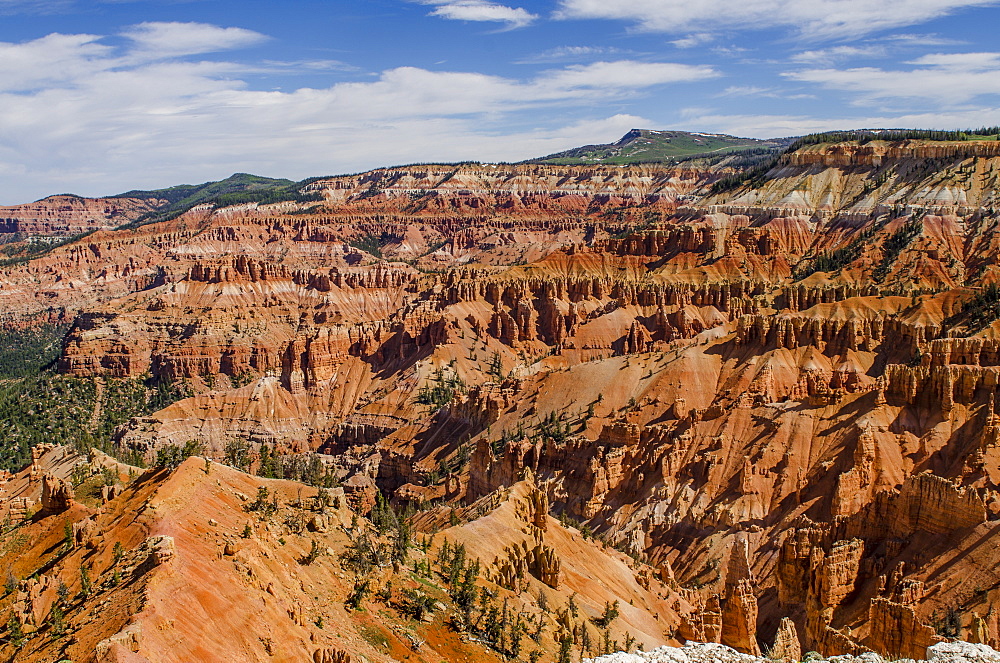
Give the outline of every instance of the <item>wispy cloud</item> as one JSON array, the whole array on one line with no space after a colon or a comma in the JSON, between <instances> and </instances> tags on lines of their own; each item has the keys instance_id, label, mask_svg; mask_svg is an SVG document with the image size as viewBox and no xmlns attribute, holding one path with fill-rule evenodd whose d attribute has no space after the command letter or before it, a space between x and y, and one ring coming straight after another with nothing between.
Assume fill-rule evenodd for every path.
<instances>
[{"instance_id":1,"label":"wispy cloud","mask_svg":"<svg viewBox=\"0 0 1000 663\"><path fill-rule=\"evenodd\" d=\"M796 72L787 72L782 75L791 80L816 84L826 88L855 94L854 104L864 104L920 101L925 106L935 108L954 108L985 95L1000 95L1000 53L980 53L963 53L929 54L910 61L910 69L885 69L873 67L808 69Z\"/></svg>"},{"instance_id":2,"label":"wispy cloud","mask_svg":"<svg viewBox=\"0 0 1000 663\"><path fill-rule=\"evenodd\" d=\"M638 89L654 85L705 80L720 75L715 69L709 66L623 60L611 62L599 62L588 65L572 65L562 69L547 71L540 75L535 84L545 87L551 86L554 90L587 89L597 91L604 89L616 89L620 91L628 89Z\"/></svg>"},{"instance_id":3,"label":"wispy cloud","mask_svg":"<svg viewBox=\"0 0 1000 663\"><path fill-rule=\"evenodd\" d=\"M942 37L936 34L899 33L882 36L880 39L885 42L924 47L955 45L961 45L967 43L960 40Z\"/></svg>"},{"instance_id":4,"label":"wispy cloud","mask_svg":"<svg viewBox=\"0 0 1000 663\"><path fill-rule=\"evenodd\" d=\"M700 33L694 33L670 42L678 48L692 48L713 41L715 37L713 34L704 32Z\"/></svg>"},{"instance_id":5,"label":"wispy cloud","mask_svg":"<svg viewBox=\"0 0 1000 663\"><path fill-rule=\"evenodd\" d=\"M755 97L779 99L793 100L808 99L814 99L816 95L800 93L794 93L770 87L752 86L729 86L716 96L721 97Z\"/></svg>"},{"instance_id":6,"label":"wispy cloud","mask_svg":"<svg viewBox=\"0 0 1000 663\"><path fill-rule=\"evenodd\" d=\"M48 14L58 12L64 10L72 5L72 0L0 0L0 15L27 14Z\"/></svg>"},{"instance_id":7,"label":"wispy cloud","mask_svg":"<svg viewBox=\"0 0 1000 663\"><path fill-rule=\"evenodd\" d=\"M430 15L449 19L478 22L495 22L504 23L509 28L519 28L529 25L539 17L520 7L511 7L482 0L425 0L425 4L437 5Z\"/></svg>"},{"instance_id":8,"label":"wispy cloud","mask_svg":"<svg viewBox=\"0 0 1000 663\"><path fill-rule=\"evenodd\" d=\"M779 28L790 29L808 38L831 39L847 39L858 38L878 31L919 24L970 7L996 5L998 0L884 0L878 3L867 0L743 0L737 3L726 0L701 0L695 3L688 0L560 0L556 18L577 19L610 19L630 21L643 30L678 34L723 29L745 29Z\"/></svg>"},{"instance_id":9,"label":"wispy cloud","mask_svg":"<svg viewBox=\"0 0 1000 663\"><path fill-rule=\"evenodd\" d=\"M36 90L55 85L68 84L76 78L89 76L113 66L112 48L99 42L100 36L84 34L69 35L52 34L29 42L18 44L0 42L0 91L13 92Z\"/></svg>"},{"instance_id":10,"label":"wispy cloud","mask_svg":"<svg viewBox=\"0 0 1000 663\"><path fill-rule=\"evenodd\" d=\"M793 54L791 58L791 62L811 64L829 64L851 59L883 57L888 52L884 46L876 45L868 45L866 46L839 46L823 49L805 51Z\"/></svg>"},{"instance_id":11,"label":"wispy cloud","mask_svg":"<svg viewBox=\"0 0 1000 663\"><path fill-rule=\"evenodd\" d=\"M717 55L728 58L743 58L752 50L750 49L732 44L727 46L717 46L712 48L711 51Z\"/></svg>"},{"instance_id":12,"label":"wispy cloud","mask_svg":"<svg viewBox=\"0 0 1000 663\"><path fill-rule=\"evenodd\" d=\"M323 60L309 60L289 61L267 60L262 62L262 73L307 74L313 74L321 72L356 72L361 71L359 67L337 60L321 59Z\"/></svg>"},{"instance_id":13,"label":"wispy cloud","mask_svg":"<svg viewBox=\"0 0 1000 663\"><path fill-rule=\"evenodd\" d=\"M219 52L249 47L265 41L269 38L257 32L237 27L220 27L210 24L187 22L147 22L131 27L122 34L134 43L130 55L159 59Z\"/></svg>"},{"instance_id":14,"label":"wispy cloud","mask_svg":"<svg viewBox=\"0 0 1000 663\"><path fill-rule=\"evenodd\" d=\"M719 96L777 96L772 88L753 86L729 86L722 91Z\"/></svg>"},{"instance_id":15,"label":"wispy cloud","mask_svg":"<svg viewBox=\"0 0 1000 663\"><path fill-rule=\"evenodd\" d=\"M628 55L634 52L613 47L593 46L560 46L516 60L515 64L538 64L585 60L616 55Z\"/></svg>"}]
</instances>

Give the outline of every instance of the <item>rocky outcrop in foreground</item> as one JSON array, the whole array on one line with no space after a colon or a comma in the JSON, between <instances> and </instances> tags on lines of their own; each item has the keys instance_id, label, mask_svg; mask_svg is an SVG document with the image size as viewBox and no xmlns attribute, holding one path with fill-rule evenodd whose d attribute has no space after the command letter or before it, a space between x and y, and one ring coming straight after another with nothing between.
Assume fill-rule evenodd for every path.
<instances>
[{"instance_id":1,"label":"rocky outcrop in foreground","mask_svg":"<svg viewBox=\"0 0 1000 663\"><path fill-rule=\"evenodd\" d=\"M583 659L585 663L771 663L776 659L743 654L723 645L712 643L691 643L681 648L661 647L648 652L632 653L621 652L590 659ZM934 663L1000 663L1000 653L985 645L960 642L940 642L928 649L928 661ZM807 657L803 659L817 663L828 661L839 663L883 663L886 659L874 653L867 653L856 656L846 655L832 657L828 659ZM894 659L896 663L913 663L913 659Z\"/></svg>"}]
</instances>

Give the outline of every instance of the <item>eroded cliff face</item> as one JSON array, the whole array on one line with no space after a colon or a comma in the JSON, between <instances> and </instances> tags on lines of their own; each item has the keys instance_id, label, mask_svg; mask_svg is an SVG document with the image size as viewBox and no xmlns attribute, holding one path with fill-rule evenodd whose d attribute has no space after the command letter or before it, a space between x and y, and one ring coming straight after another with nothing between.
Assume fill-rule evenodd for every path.
<instances>
[{"instance_id":1,"label":"eroded cliff face","mask_svg":"<svg viewBox=\"0 0 1000 663\"><path fill-rule=\"evenodd\" d=\"M435 536L415 533L402 560L384 558L390 541L355 505L350 485L322 489L287 480L261 478L202 458L190 458L172 470L129 468L96 451L88 457L65 447L36 446L30 467L0 478L0 512L9 542L0 553L8 585L0 612L6 632L0 650L6 660L30 663L70 660L91 663L184 663L197 660L263 662L278 660L324 663L466 660L500 663L526 648L537 649L551 662L564 634L600 639L591 618L606 604L621 602L620 614L600 630L613 643L633 641L648 647L678 643L670 627L687 604L679 589L649 575L645 566L561 523L543 508L544 496L530 475L465 507L425 510L414 518L415 526L435 530ZM463 612L480 623L502 620L502 638L482 634L469 623L459 633L456 621ZM475 605L459 602L453 568L470 578ZM429 597L420 615L412 613L412 596ZM357 563L359 548L374 556L367 569ZM588 653L608 650L591 645Z\"/></svg>"},{"instance_id":2,"label":"eroded cliff face","mask_svg":"<svg viewBox=\"0 0 1000 663\"><path fill-rule=\"evenodd\" d=\"M194 210L172 221L127 231L103 231L1 274L0 299L8 312L63 311L77 320L66 339L59 369L81 377L151 376L189 382L196 394L115 432L118 445L153 456L156 446L199 439L218 457L234 438L288 453L320 451L360 493L374 482L398 501L471 503L533 475L549 513L582 522L684 598L670 607L675 635L758 653L778 639L783 650L817 650L827 655L869 651L925 659L927 646L953 635L997 646L1000 453L998 310L996 183L1000 160L995 144L920 144L815 146L785 157L763 184L709 196L718 173L678 170L536 166L410 167L318 181L310 186L325 202ZM526 539L495 553L495 580L511 588L527 575L552 585L559 577L552 551Z\"/></svg>"},{"instance_id":3,"label":"eroded cliff face","mask_svg":"<svg viewBox=\"0 0 1000 663\"><path fill-rule=\"evenodd\" d=\"M65 236L118 226L139 218L142 214L152 211L165 204L166 200L119 197L113 198L86 198L70 195L49 196L33 203L12 206L0 207L0 236L18 234L26 236Z\"/></svg>"}]
</instances>

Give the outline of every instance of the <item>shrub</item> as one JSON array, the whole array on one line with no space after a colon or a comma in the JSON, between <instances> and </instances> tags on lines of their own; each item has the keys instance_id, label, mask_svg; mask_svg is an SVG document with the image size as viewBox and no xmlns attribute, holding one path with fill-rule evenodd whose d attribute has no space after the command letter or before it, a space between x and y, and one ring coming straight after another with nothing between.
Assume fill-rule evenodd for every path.
<instances>
[{"instance_id":1,"label":"shrub","mask_svg":"<svg viewBox=\"0 0 1000 663\"><path fill-rule=\"evenodd\" d=\"M12 614L7 622L8 640L14 648L19 649L23 647L27 641L23 631L23 626L20 620L15 614Z\"/></svg>"},{"instance_id":2,"label":"shrub","mask_svg":"<svg viewBox=\"0 0 1000 663\"><path fill-rule=\"evenodd\" d=\"M366 578L356 582L352 591L345 602L345 606L350 610L356 610L360 608L361 603L368 594L370 589L370 580Z\"/></svg>"},{"instance_id":3,"label":"shrub","mask_svg":"<svg viewBox=\"0 0 1000 663\"><path fill-rule=\"evenodd\" d=\"M310 565L316 561L322 554L321 549L317 541L313 539L310 542L310 550L305 554L301 560L301 563L305 565Z\"/></svg>"},{"instance_id":4,"label":"shrub","mask_svg":"<svg viewBox=\"0 0 1000 663\"><path fill-rule=\"evenodd\" d=\"M435 599L418 588L408 588L403 590L404 597L400 607L403 612L410 615L418 621L423 619L429 613L433 612Z\"/></svg>"}]
</instances>

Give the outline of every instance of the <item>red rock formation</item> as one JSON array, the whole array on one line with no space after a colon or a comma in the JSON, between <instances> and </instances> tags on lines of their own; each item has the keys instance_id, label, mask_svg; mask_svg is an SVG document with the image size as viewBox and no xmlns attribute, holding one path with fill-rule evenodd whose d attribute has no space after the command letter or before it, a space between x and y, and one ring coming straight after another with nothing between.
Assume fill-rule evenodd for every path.
<instances>
[{"instance_id":1,"label":"red rock formation","mask_svg":"<svg viewBox=\"0 0 1000 663\"><path fill-rule=\"evenodd\" d=\"M960 611L963 628L981 638L995 625L994 525L1000 516L1000 347L987 287L1000 279L1000 235L992 179L1000 169L1000 152L991 144L873 143L811 146L789 156L760 183L709 195L720 173L682 169L536 166L415 166L321 180L309 185L325 202L195 209L178 219L126 232L102 231L0 274L0 304L8 313L75 321L59 360L60 370L82 379L150 376L184 382L195 394L147 417L136 417L115 431L113 441L152 460L158 445L199 440L218 458L232 439L289 453L311 452L344 483L345 502L364 512L379 492L412 502L447 499L449 513L487 506L530 473L537 488L514 507L519 537L482 554L505 587L570 586L574 560L550 540L554 516L576 521L634 559L647 592L661 580L685 595L669 626L690 639L729 642L746 651L779 636L790 648L788 616L805 646L824 652L920 653L945 610ZM20 519L39 495L35 489L10 501L7 511Z\"/></svg>"},{"instance_id":2,"label":"red rock formation","mask_svg":"<svg viewBox=\"0 0 1000 663\"><path fill-rule=\"evenodd\" d=\"M927 658L927 647L943 639L936 636L933 628L920 622L912 606L893 602L882 598L874 598L871 603L869 618L870 624L869 646L877 651L896 652L897 656L920 659Z\"/></svg>"},{"instance_id":3,"label":"red rock formation","mask_svg":"<svg viewBox=\"0 0 1000 663\"><path fill-rule=\"evenodd\" d=\"M71 483L44 471L41 478L42 485L41 498L41 514L54 514L63 512L72 507L74 503L74 495Z\"/></svg>"},{"instance_id":4,"label":"red rock formation","mask_svg":"<svg viewBox=\"0 0 1000 663\"><path fill-rule=\"evenodd\" d=\"M722 613L722 623L721 642L738 650L753 655L760 655L760 649L756 640L758 606L754 593L753 586L749 580L741 580L732 592L728 594Z\"/></svg>"},{"instance_id":5,"label":"red rock formation","mask_svg":"<svg viewBox=\"0 0 1000 663\"><path fill-rule=\"evenodd\" d=\"M49 196L33 203L0 208L0 234L10 234L19 233L26 236L65 236L123 225L165 204L166 200L119 197L91 199L70 195Z\"/></svg>"},{"instance_id":6,"label":"red rock formation","mask_svg":"<svg viewBox=\"0 0 1000 663\"><path fill-rule=\"evenodd\" d=\"M770 658L777 660L797 663L802 657L802 652L797 633L793 622L786 617L782 617L780 624L775 640L770 652Z\"/></svg>"}]
</instances>

